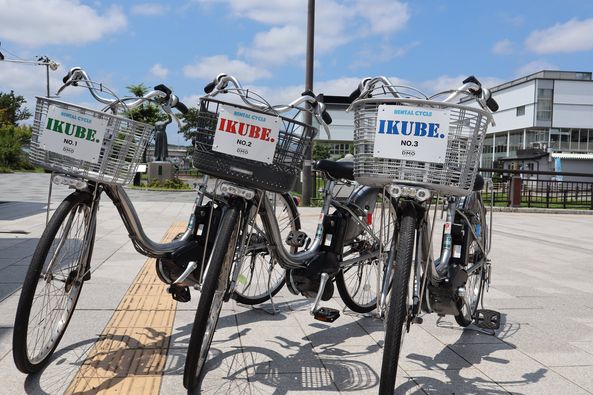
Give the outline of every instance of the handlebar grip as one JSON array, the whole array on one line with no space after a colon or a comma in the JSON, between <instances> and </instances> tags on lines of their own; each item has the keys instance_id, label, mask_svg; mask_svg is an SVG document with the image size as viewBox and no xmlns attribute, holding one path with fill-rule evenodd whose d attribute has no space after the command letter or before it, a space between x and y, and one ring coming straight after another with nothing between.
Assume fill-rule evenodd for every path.
<instances>
[{"instance_id":1,"label":"handlebar grip","mask_svg":"<svg viewBox=\"0 0 593 395\"><path fill-rule=\"evenodd\" d=\"M173 107L175 108L183 114L187 114L188 113L188 109L186 105L180 101Z\"/></svg>"},{"instance_id":2,"label":"handlebar grip","mask_svg":"<svg viewBox=\"0 0 593 395\"><path fill-rule=\"evenodd\" d=\"M216 82L214 81L212 81L204 87L204 92L208 94L209 93L211 93L214 89L216 85Z\"/></svg>"},{"instance_id":3,"label":"handlebar grip","mask_svg":"<svg viewBox=\"0 0 593 395\"><path fill-rule=\"evenodd\" d=\"M466 79L461 82L464 84L469 83L473 83L477 84L480 88L476 91L475 90L475 95L481 95L482 93L481 84L478 79L474 76L473 75L466 78Z\"/></svg>"},{"instance_id":4,"label":"handlebar grip","mask_svg":"<svg viewBox=\"0 0 593 395\"><path fill-rule=\"evenodd\" d=\"M173 91L163 84L160 84L156 86L155 85L154 89L165 93L167 98L167 100L172 93L172 92Z\"/></svg>"},{"instance_id":5,"label":"handlebar grip","mask_svg":"<svg viewBox=\"0 0 593 395\"><path fill-rule=\"evenodd\" d=\"M323 111L323 114L322 112L321 116L324 122L328 125L330 125L332 122L333 121L330 115L327 111Z\"/></svg>"},{"instance_id":6,"label":"handlebar grip","mask_svg":"<svg viewBox=\"0 0 593 395\"><path fill-rule=\"evenodd\" d=\"M499 107L499 106L495 99L491 97L490 97L486 100L486 104L491 111L494 112L498 111Z\"/></svg>"},{"instance_id":7,"label":"handlebar grip","mask_svg":"<svg viewBox=\"0 0 593 395\"><path fill-rule=\"evenodd\" d=\"M351 103L359 97L361 93L360 87L359 87L351 93L348 97L349 102Z\"/></svg>"}]
</instances>

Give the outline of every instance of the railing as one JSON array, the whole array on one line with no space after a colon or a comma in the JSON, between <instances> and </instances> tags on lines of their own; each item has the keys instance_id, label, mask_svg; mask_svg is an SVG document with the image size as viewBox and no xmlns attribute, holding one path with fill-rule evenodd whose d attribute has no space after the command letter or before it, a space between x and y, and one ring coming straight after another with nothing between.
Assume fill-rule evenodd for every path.
<instances>
[{"instance_id":1,"label":"railing","mask_svg":"<svg viewBox=\"0 0 593 395\"><path fill-rule=\"evenodd\" d=\"M579 209L593 210L593 174L579 173L563 173L509 170L498 171L506 175L512 173L514 177L507 177L508 181L494 183L492 191L485 196L489 200L492 196L495 206L529 207L544 208ZM538 177L547 175L568 176L591 179L591 181L574 181L542 180ZM484 172L496 169L480 169ZM533 179L536 175L538 179ZM529 174L530 178L526 178Z\"/></svg>"}]
</instances>

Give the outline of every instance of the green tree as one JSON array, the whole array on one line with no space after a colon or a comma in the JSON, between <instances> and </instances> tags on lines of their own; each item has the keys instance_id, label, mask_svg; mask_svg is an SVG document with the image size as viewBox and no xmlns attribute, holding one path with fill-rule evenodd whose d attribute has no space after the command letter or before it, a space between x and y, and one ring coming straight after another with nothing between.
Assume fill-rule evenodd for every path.
<instances>
[{"instance_id":1,"label":"green tree","mask_svg":"<svg viewBox=\"0 0 593 395\"><path fill-rule=\"evenodd\" d=\"M22 152L22 147L30 142L31 136L31 128L28 126L19 126L17 123L32 116L28 109L23 107L26 102L23 96L15 95L13 90L10 93L6 93L0 92L0 169L3 171L9 171L9 169L31 169L32 167L28 162L26 155Z\"/></svg>"},{"instance_id":2,"label":"green tree","mask_svg":"<svg viewBox=\"0 0 593 395\"><path fill-rule=\"evenodd\" d=\"M6 93L0 92L0 125L17 125L19 121L28 119L31 115L28 109L22 106L27 102L23 96L15 96L14 91L9 92L11 93Z\"/></svg>"},{"instance_id":3,"label":"green tree","mask_svg":"<svg viewBox=\"0 0 593 395\"><path fill-rule=\"evenodd\" d=\"M162 121L167 119L167 115L161 110L160 106L149 102L145 102L139 106L128 111L128 116L137 121L153 125L156 121ZM142 97L150 90L142 83L134 85L130 85L126 87L130 93L137 97Z\"/></svg>"},{"instance_id":4,"label":"green tree","mask_svg":"<svg viewBox=\"0 0 593 395\"><path fill-rule=\"evenodd\" d=\"M313 146L312 157L313 160L329 159L331 155L330 153L330 149L331 149L330 145L322 143L315 141Z\"/></svg>"},{"instance_id":5,"label":"green tree","mask_svg":"<svg viewBox=\"0 0 593 395\"><path fill-rule=\"evenodd\" d=\"M167 115L161 110L160 106L150 102L146 102L135 108L130 110L129 110L127 114L131 119L148 124L153 125L158 121L163 121L167 119ZM130 93L137 97L142 97L150 90L142 83L134 85L130 85L126 87ZM145 147L142 158L143 163L147 161L146 155L148 147Z\"/></svg>"}]
</instances>

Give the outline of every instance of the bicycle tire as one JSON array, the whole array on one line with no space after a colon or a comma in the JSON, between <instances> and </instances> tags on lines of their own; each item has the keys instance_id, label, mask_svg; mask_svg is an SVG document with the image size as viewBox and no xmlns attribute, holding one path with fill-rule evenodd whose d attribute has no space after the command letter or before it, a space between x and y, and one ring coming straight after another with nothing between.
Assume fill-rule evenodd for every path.
<instances>
[{"instance_id":1,"label":"bicycle tire","mask_svg":"<svg viewBox=\"0 0 593 395\"><path fill-rule=\"evenodd\" d=\"M43 233L32 257L28 271L24 281L16 313L13 336L13 357L17 368L22 372L28 374L38 372L47 364L66 330L77 304L84 281L84 275L90 263L96 228L91 208L92 196L88 193L76 191L65 198L55 211ZM33 339L37 339L34 348L39 340L45 340L38 352L32 354L29 341ZM46 315L41 311L32 314L40 296L42 308L48 307ZM91 221L89 244L87 249L84 244L88 221ZM55 255L55 260L49 277L45 278L47 267ZM29 331L41 327L41 331L48 329L48 333L38 333L34 335ZM50 301L55 295L57 300L56 306L52 307ZM43 280L47 284L39 291L38 286ZM77 233L70 239L72 229ZM38 325L33 325L36 319L40 319ZM42 297L36 291L45 292ZM81 222L77 217L82 213ZM50 284L53 288L49 292ZM45 324L48 319L50 324Z\"/></svg>"},{"instance_id":2,"label":"bicycle tire","mask_svg":"<svg viewBox=\"0 0 593 395\"><path fill-rule=\"evenodd\" d=\"M285 283L285 270L274 261L267 248L263 248L255 252L247 253L241 266L241 271L232 297L238 302L248 305L255 305L265 302L275 295L281 290ZM282 206L280 212L276 214L281 233L284 238L290 230L298 231L301 227L298 211L293 199L288 193L283 194L275 194ZM257 243L267 245L266 235L262 231L258 232L254 231L248 239L253 240L254 236L258 238ZM296 252L296 248L292 247L291 252ZM285 215L279 219L279 215Z\"/></svg>"},{"instance_id":3,"label":"bicycle tire","mask_svg":"<svg viewBox=\"0 0 593 395\"><path fill-rule=\"evenodd\" d=\"M185 389L192 390L198 382L205 364L221 310L228 284L230 271L235 254L235 247L238 234L238 215L240 210L236 207L228 206L223 214L207 268L202 283L202 289L193 325L185 362L183 382Z\"/></svg>"},{"instance_id":4,"label":"bicycle tire","mask_svg":"<svg viewBox=\"0 0 593 395\"><path fill-rule=\"evenodd\" d=\"M380 379L379 394L393 394L396 380L398 361L404 334L408 331L405 327L407 320L409 283L414 250L416 219L415 211L411 209L404 209L399 223L399 227L396 254L390 254L390 261L395 256L395 262L388 262L390 268L394 270L392 287L389 299L389 306L387 311L384 346Z\"/></svg>"},{"instance_id":5,"label":"bicycle tire","mask_svg":"<svg viewBox=\"0 0 593 395\"><path fill-rule=\"evenodd\" d=\"M365 314L375 310L377 306L377 292L376 288L381 286L384 274L384 268L379 267L381 260L377 259L368 259L344 269L340 270L335 277L335 282L340 296L345 305L354 312ZM382 223L379 217L383 213L375 211L373 218L373 225ZM387 252L391 242L389 238L384 242L383 251ZM382 222L389 225L394 225L395 218L389 218ZM390 201L389 196L384 196L381 201ZM394 232L390 232L384 228L385 232L393 237ZM386 210L387 215L394 212L394 210ZM378 235L380 231L372 229L374 234ZM352 242L356 243L360 242L360 237ZM379 247L373 245L370 249L372 250Z\"/></svg>"}]
</instances>

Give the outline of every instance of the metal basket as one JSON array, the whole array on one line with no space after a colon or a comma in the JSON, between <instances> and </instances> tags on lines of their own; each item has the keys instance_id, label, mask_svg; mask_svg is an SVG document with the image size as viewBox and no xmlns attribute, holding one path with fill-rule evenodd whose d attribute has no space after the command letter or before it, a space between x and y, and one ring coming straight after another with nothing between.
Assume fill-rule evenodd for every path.
<instances>
[{"instance_id":1,"label":"metal basket","mask_svg":"<svg viewBox=\"0 0 593 395\"><path fill-rule=\"evenodd\" d=\"M478 169L482 146L491 115L482 109L456 104L412 98L371 98L358 100L353 103L355 128L354 139L355 152L354 157L354 174L356 181L362 184L381 187L390 184L410 184L424 187L440 193L463 196L469 194L472 189ZM380 104L410 105L432 109L449 109L449 132L444 163L434 163L409 160L380 158L373 156L378 112Z\"/></svg>"},{"instance_id":2,"label":"metal basket","mask_svg":"<svg viewBox=\"0 0 593 395\"><path fill-rule=\"evenodd\" d=\"M142 158L143 152L154 129L153 126L122 117L51 99L41 97L37 97L37 101L32 134L30 158L33 163L49 170L99 182L124 185L130 183ZM68 153L58 153L55 147L50 147L44 143L43 133L52 133L52 121L48 119L48 110L55 111L66 111L70 114L79 114L80 118L89 122L98 122L105 126L103 138L95 140L97 146L97 157L77 158ZM61 132L60 138L68 139L73 143L85 133L76 135L75 126L68 127L67 133L65 123L63 128L55 128Z\"/></svg>"},{"instance_id":3,"label":"metal basket","mask_svg":"<svg viewBox=\"0 0 593 395\"><path fill-rule=\"evenodd\" d=\"M209 98L201 100L198 121L198 125L194 141L195 148L193 156L193 163L194 167L209 175L239 183L245 186L276 192L288 192L293 188L302 168L305 152L316 132L314 128L297 120L282 116L277 117L281 120L278 140L273 157L272 163L266 163L218 152L213 150L214 137L222 105L228 105L233 107L268 116L273 114L255 110L252 108Z\"/></svg>"}]
</instances>

